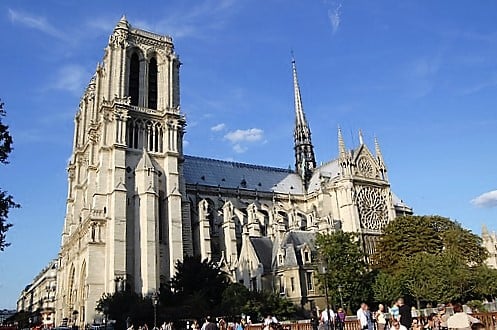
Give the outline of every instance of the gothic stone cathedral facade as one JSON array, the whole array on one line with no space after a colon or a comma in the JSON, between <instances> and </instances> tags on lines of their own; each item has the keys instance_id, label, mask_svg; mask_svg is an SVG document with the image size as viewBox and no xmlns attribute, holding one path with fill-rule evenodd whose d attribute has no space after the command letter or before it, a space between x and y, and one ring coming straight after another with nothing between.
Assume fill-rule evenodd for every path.
<instances>
[{"instance_id":1,"label":"gothic stone cathedral facade","mask_svg":"<svg viewBox=\"0 0 497 330\"><path fill-rule=\"evenodd\" d=\"M102 317L95 311L96 303L102 294L128 289L149 296L174 275L175 263L186 255L197 255L219 262L229 273L232 279L256 290L277 290L299 304L309 307L323 296L315 286L313 274L315 253L313 240L315 233L334 231L339 224L344 231L359 233L364 249L370 253L383 226L400 213L411 213L411 209L391 192L386 166L376 140L374 153L360 140L360 146L348 150L338 130L338 159L316 166L310 130L303 111L295 65L292 61L295 102L295 171L184 155L182 147L186 121L180 110L179 63L171 38L134 28L123 17L116 26L105 49L105 54L83 96L76 115L72 156L68 168L68 188L67 209L59 257L56 316L58 325L66 317L81 325Z\"/></svg>"}]
</instances>

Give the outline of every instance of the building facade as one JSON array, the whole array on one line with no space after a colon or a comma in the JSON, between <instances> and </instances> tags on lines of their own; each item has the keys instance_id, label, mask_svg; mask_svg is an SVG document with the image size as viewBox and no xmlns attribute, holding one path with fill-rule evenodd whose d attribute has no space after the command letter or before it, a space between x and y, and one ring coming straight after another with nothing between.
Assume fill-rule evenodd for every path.
<instances>
[{"instance_id":1,"label":"building facade","mask_svg":"<svg viewBox=\"0 0 497 330\"><path fill-rule=\"evenodd\" d=\"M17 312L28 312L32 314L31 320L32 324L40 324L44 328L50 328L55 326L55 307L57 271L57 260L52 260L33 280L29 285L27 285L21 293L17 301Z\"/></svg>"},{"instance_id":2,"label":"building facade","mask_svg":"<svg viewBox=\"0 0 497 330\"><path fill-rule=\"evenodd\" d=\"M295 106L294 148L295 156L295 170L231 162L185 155L182 148L186 121L180 109L179 71L180 63L171 38L134 28L123 17L115 28L105 49L105 54L82 98L75 119L73 152L68 168L68 199L59 260L57 299L57 321L76 315L75 324L80 325L102 318L95 312L96 303L102 294L129 289L147 296L156 291L174 275L174 264L186 255L197 255L220 263L233 279L255 290L278 290L296 302L309 307L314 299L322 296L316 288L312 272L315 254L313 239L316 232L330 232L340 226L341 230L358 233L365 252L371 253L382 228L398 214L411 214L412 210L392 193L385 163L377 139L372 152L365 144L361 133L359 146L347 149L340 130L337 136L337 158L317 167L309 126L304 113L294 60L292 65Z\"/></svg>"}]
</instances>

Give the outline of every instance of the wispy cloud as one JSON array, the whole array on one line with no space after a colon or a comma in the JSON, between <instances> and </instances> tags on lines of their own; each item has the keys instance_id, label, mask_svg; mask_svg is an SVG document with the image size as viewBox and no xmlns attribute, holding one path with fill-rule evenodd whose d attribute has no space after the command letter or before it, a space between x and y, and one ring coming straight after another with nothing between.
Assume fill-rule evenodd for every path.
<instances>
[{"instance_id":1,"label":"wispy cloud","mask_svg":"<svg viewBox=\"0 0 497 330\"><path fill-rule=\"evenodd\" d=\"M207 36L209 31L224 26L229 17L235 12L236 5L240 2L233 0L206 0L197 2L197 6L184 6L168 12L159 22L152 22L144 20L133 20L134 24L143 28L170 35L176 39L190 37L201 38Z\"/></svg>"},{"instance_id":2,"label":"wispy cloud","mask_svg":"<svg viewBox=\"0 0 497 330\"><path fill-rule=\"evenodd\" d=\"M226 126L224 123L220 123L216 125L211 127L211 131L216 132L218 132L224 130Z\"/></svg>"},{"instance_id":3,"label":"wispy cloud","mask_svg":"<svg viewBox=\"0 0 497 330\"><path fill-rule=\"evenodd\" d=\"M333 34L337 33L341 23L341 17L342 1L336 1L324 0L324 4L328 7L327 15L332 28L332 32Z\"/></svg>"},{"instance_id":4,"label":"wispy cloud","mask_svg":"<svg viewBox=\"0 0 497 330\"><path fill-rule=\"evenodd\" d=\"M341 13L342 3L338 3L336 4L335 4L334 8L328 10L328 17L330 21L332 28L332 33L334 34L337 32L341 22Z\"/></svg>"},{"instance_id":5,"label":"wispy cloud","mask_svg":"<svg viewBox=\"0 0 497 330\"><path fill-rule=\"evenodd\" d=\"M244 130L239 129L231 131L224 135L224 139L231 141L233 150L237 153L242 153L247 152L248 148L247 144L262 141L264 137L264 130L257 128L252 128Z\"/></svg>"},{"instance_id":6,"label":"wispy cloud","mask_svg":"<svg viewBox=\"0 0 497 330\"><path fill-rule=\"evenodd\" d=\"M241 130L240 129L233 131L229 132L223 137L233 143L244 142L254 142L262 140L263 138L264 133L262 129L256 128L249 128L251 129Z\"/></svg>"},{"instance_id":7,"label":"wispy cloud","mask_svg":"<svg viewBox=\"0 0 497 330\"><path fill-rule=\"evenodd\" d=\"M62 67L57 71L55 76L52 82L49 86L50 89L52 89L68 91L77 95L81 94L85 86L89 82L89 78L91 75L83 66L77 65L67 65Z\"/></svg>"},{"instance_id":8,"label":"wispy cloud","mask_svg":"<svg viewBox=\"0 0 497 330\"><path fill-rule=\"evenodd\" d=\"M45 17L37 16L24 12L12 9L8 9L9 17L12 23L17 24L40 31L46 34L59 39L64 40L68 39L66 35L62 31L58 29L49 22Z\"/></svg>"},{"instance_id":9,"label":"wispy cloud","mask_svg":"<svg viewBox=\"0 0 497 330\"><path fill-rule=\"evenodd\" d=\"M243 153L247 151L249 149L246 147L240 145L240 144L237 144L233 145L233 150L237 153Z\"/></svg>"},{"instance_id":10,"label":"wispy cloud","mask_svg":"<svg viewBox=\"0 0 497 330\"><path fill-rule=\"evenodd\" d=\"M107 17L93 17L86 22L86 26L94 31L98 31L103 33L110 34L115 26L117 22L112 19L110 19Z\"/></svg>"},{"instance_id":11,"label":"wispy cloud","mask_svg":"<svg viewBox=\"0 0 497 330\"><path fill-rule=\"evenodd\" d=\"M478 207L484 208L488 208L497 207L497 190L493 190L482 194L472 200L471 201L472 204Z\"/></svg>"}]
</instances>

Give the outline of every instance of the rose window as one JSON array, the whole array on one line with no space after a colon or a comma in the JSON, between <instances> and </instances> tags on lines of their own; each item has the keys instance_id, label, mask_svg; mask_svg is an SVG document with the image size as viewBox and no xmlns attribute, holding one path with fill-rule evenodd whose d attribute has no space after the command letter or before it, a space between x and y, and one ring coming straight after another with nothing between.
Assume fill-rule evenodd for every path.
<instances>
[{"instance_id":1,"label":"rose window","mask_svg":"<svg viewBox=\"0 0 497 330\"><path fill-rule=\"evenodd\" d=\"M386 198L380 189L371 187L364 187L358 191L357 202L360 218L361 228L372 230L380 230L388 223L388 212Z\"/></svg>"}]
</instances>

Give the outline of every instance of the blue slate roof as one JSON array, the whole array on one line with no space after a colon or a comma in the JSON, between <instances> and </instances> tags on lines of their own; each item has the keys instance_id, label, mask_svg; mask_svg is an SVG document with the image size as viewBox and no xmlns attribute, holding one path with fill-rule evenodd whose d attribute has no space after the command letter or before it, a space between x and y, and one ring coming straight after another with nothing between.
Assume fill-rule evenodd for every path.
<instances>
[{"instance_id":1,"label":"blue slate roof","mask_svg":"<svg viewBox=\"0 0 497 330\"><path fill-rule=\"evenodd\" d=\"M263 264L264 272L271 272L272 251L273 247L273 243L270 238L266 237L250 237L250 241L252 244L259 260Z\"/></svg>"},{"instance_id":2,"label":"blue slate roof","mask_svg":"<svg viewBox=\"0 0 497 330\"><path fill-rule=\"evenodd\" d=\"M236 188L266 192L273 192L299 194L303 194L304 190L301 178L293 170L279 168L225 161L185 155L185 160L183 166L184 177L187 184L196 184L208 186L237 189Z\"/></svg>"}]
</instances>

